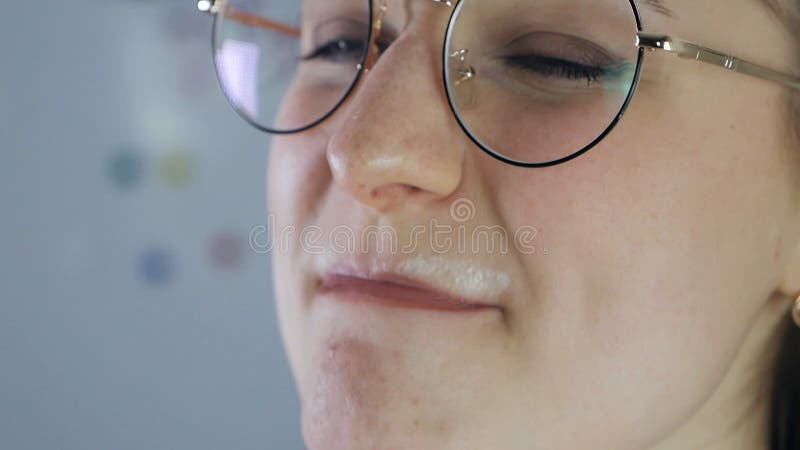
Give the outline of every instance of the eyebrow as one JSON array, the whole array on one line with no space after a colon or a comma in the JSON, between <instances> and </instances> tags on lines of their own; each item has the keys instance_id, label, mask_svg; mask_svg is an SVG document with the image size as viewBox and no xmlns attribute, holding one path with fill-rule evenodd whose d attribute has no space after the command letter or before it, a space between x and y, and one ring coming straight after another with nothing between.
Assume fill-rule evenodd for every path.
<instances>
[{"instance_id":1,"label":"eyebrow","mask_svg":"<svg viewBox=\"0 0 800 450\"><path fill-rule=\"evenodd\" d=\"M645 0L644 2L647 7L652 10L658 13L666 16L671 18L675 18L675 13L667 6L664 0Z\"/></svg>"}]
</instances>

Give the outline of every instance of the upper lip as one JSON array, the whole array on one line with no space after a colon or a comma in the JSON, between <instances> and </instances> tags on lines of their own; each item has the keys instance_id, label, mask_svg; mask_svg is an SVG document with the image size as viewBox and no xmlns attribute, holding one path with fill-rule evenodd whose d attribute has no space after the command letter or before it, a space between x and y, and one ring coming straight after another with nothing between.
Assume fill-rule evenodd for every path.
<instances>
[{"instance_id":1,"label":"upper lip","mask_svg":"<svg viewBox=\"0 0 800 450\"><path fill-rule=\"evenodd\" d=\"M323 261L320 271L322 291L351 290L357 291L362 290L367 294L391 290L404 293L398 301L426 303L433 307L448 309L472 309L495 308L503 310L502 298L510 283L510 277L504 273L483 267L472 261L458 261L439 256L424 257L420 254L412 257L388 261L377 258L348 258L343 260Z\"/></svg>"}]
</instances>

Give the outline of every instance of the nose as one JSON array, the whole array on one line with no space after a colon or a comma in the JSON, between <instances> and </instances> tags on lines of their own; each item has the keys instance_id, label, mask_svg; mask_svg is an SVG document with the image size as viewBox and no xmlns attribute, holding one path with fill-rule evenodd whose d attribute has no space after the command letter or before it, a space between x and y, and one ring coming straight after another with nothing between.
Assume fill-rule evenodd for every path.
<instances>
[{"instance_id":1,"label":"nose","mask_svg":"<svg viewBox=\"0 0 800 450\"><path fill-rule=\"evenodd\" d=\"M461 185L465 152L468 145L449 108L441 76L440 49L413 34L413 29L407 31L394 42L365 76L344 107L328 142L327 157L335 183L347 190L351 196L372 209L385 212L413 200L417 202L433 202L450 196Z\"/></svg>"}]
</instances>

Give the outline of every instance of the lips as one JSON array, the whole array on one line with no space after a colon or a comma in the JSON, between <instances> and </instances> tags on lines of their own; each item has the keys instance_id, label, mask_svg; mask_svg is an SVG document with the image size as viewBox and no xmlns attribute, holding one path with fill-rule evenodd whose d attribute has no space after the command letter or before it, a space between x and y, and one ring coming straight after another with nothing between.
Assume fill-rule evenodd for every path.
<instances>
[{"instance_id":1,"label":"lips","mask_svg":"<svg viewBox=\"0 0 800 450\"><path fill-rule=\"evenodd\" d=\"M320 293L324 295L330 295L345 301L362 302L388 307L430 310L448 312L473 312L497 310L503 311L499 305L467 299L435 288L425 283L400 275L392 273L384 273L365 276L332 272L325 275L322 279Z\"/></svg>"}]
</instances>

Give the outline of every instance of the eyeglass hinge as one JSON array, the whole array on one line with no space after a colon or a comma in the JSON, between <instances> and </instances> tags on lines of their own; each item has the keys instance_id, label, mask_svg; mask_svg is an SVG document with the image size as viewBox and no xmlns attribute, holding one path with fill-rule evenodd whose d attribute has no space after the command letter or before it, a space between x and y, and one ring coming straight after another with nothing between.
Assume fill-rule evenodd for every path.
<instances>
[{"instance_id":1,"label":"eyeglass hinge","mask_svg":"<svg viewBox=\"0 0 800 450\"><path fill-rule=\"evenodd\" d=\"M212 15L217 14L220 9L224 6L225 0L198 0L196 4L199 11Z\"/></svg>"}]
</instances>

